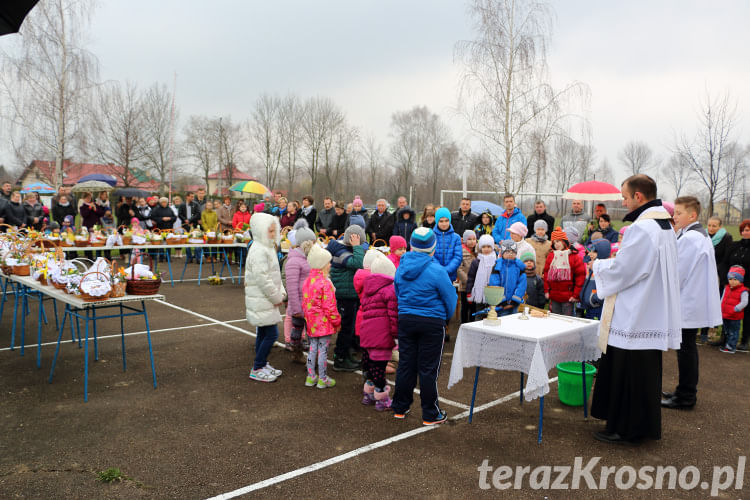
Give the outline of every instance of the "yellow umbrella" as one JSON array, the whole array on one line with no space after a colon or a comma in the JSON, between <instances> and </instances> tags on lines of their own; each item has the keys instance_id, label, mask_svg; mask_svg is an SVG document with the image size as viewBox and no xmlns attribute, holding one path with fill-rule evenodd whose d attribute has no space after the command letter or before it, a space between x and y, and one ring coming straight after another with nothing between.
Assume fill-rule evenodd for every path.
<instances>
[{"instance_id":1,"label":"yellow umbrella","mask_svg":"<svg viewBox=\"0 0 750 500\"><path fill-rule=\"evenodd\" d=\"M260 183L256 181L243 181L233 184L229 189L230 191L234 191L246 193L255 194L260 196L264 196L271 193L269 188Z\"/></svg>"}]
</instances>

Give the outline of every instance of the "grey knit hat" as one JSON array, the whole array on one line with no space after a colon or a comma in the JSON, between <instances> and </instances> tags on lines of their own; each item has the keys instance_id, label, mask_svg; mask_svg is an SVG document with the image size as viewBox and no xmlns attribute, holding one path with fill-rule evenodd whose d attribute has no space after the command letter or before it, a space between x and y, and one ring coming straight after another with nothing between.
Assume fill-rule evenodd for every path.
<instances>
[{"instance_id":1,"label":"grey knit hat","mask_svg":"<svg viewBox=\"0 0 750 500\"><path fill-rule=\"evenodd\" d=\"M309 228L309 224L305 218L299 218L294 224L292 229L297 230L301 228Z\"/></svg>"},{"instance_id":2,"label":"grey knit hat","mask_svg":"<svg viewBox=\"0 0 750 500\"><path fill-rule=\"evenodd\" d=\"M303 227L296 230L295 233L295 245L299 246L305 241L316 241L316 237L314 232L307 227Z\"/></svg>"},{"instance_id":3,"label":"grey knit hat","mask_svg":"<svg viewBox=\"0 0 750 500\"><path fill-rule=\"evenodd\" d=\"M472 230L468 229L466 230L465 230L462 236L462 242L465 244L472 235L476 238L476 233Z\"/></svg>"},{"instance_id":4,"label":"grey knit hat","mask_svg":"<svg viewBox=\"0 0 750 500\"><path fill-rule=\"evenodd\" d=\"M549 229L548 225L545 220L540 219L535 222L533 227L535 232L539 227L543 228L545 232Z\"/></svg>"},{"instance_id":5,"label":"grey knit hat","mask_svg":"<svg viewBox=\"0 0 750 500\"><path fill-rule=\"evenodd\" d=\"M361 242L365 242L366 237L364 229L358 225L354 224L346 228L344 235L343 242L346 245L351 245L350 239L352 234L358 234Z\"/></svg>"},{"instance_id":6,"label":"grey knit hat","mask_svg":"<svg viewBox=\"0 0 750 500\"><path fill-rule=\"evenodd\" d=\"M515 253L517 253L517 247L516 243L512 240L504 240L500 243L501 251L501 256L504 252L509 251L511 251Z\"/></svg>"}]
</instances>

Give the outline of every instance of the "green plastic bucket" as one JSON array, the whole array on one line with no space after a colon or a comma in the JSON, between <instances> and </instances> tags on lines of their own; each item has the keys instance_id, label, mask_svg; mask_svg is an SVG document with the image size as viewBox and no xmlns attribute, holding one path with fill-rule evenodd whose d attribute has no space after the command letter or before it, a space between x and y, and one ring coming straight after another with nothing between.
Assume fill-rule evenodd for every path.
<instances>
[{"instance_id":1,"label":"green plastic bucket","mask_svg":"<svg viewBox=\"0 0 750 500\"><path fill-rule=\"evenodd\" d=\"M564 404L570 406L583 406L582 367L582 362L563 362L556 365L558 376L558 393L560 401ZM587 398L590 396L593 383L593 377L596 372L595 366L585 363L586 371L586 384Z\"/></svg>"}]
</instances>

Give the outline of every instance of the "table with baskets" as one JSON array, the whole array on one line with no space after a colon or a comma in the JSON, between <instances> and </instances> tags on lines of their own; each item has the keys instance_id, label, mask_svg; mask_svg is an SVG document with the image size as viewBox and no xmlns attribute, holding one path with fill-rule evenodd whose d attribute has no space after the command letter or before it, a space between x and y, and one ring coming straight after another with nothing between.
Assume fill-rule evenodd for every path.
<instances>
[{"instance_id":1,"label":"table with baskets","mask_svg":"<svg viewBox=\"0 0 750 500\"><path fill-rule=\"evenodd\" d=\"M131 251L137 249L142 252L156 253L157 259L162 255L166 258L171 286L175 286L171 264L170 249L184 249L189 248L209 250L214 249L218 252L222 253L224 257L224 261L219 272L219 276L223 275L225 265L228 270L232 282L234 282L234 275L230 266L226 264L227 260L226 248L238 248L242 253L238 260L238 282L242 277L243 256L247 247L247 243L184 243L174 244L167 240L161 240L167 243L137 244L129 244L110 246L61 246L60 248L65 252L91 251L114 250L127 250ZM204 252L200 252L198 282L198 287L201 284ZM179 281L182 281L187 267L187 261L186 259ZM211 261L212 272L214 272L214 263ZM154 266L159 266L156 262Z\"/></svg>"},{"instance_id":2,"label":"table with baskets","mask_svg":"<svg viewBox=\"0 0 750 500\"><path fill-rule=\"evenodd\" d=\"M40 366L41 349L42 297L45 296L65 304L65 311L59 325L55 353L50 371L49 380L51 384L66 321L70 321L71 341L74 342L77 335L79 348L84 347L84 401L88 401L88 347L90 334L94 344L94 359L98 361L97 320L119 318L120 322L122 349L123 371L126 371L126 362L124 317L142 316L145 322L153 382L153 387L157 387L153 353L146 303L152 300L164 300L165 296L157 292L162 280L130 280L113 285L110 291L99 296L93 296L83 292L79 295L69 294L64 288L45 279L39 280L33 277L2 272L0 275L7 281L13 282L18 289L18 293L14 293L16 304L32 291L39 292L39 316L37 350L37 365ZM84 322L84 342L81 347L80 321ZM94 271L83 275L82 281L92 274L102 274ZM23 325L26 316L22 310L21 319ZM115 312L108 311L101 315L101 311L110 309Z\"/></svg>"}]
</instances>

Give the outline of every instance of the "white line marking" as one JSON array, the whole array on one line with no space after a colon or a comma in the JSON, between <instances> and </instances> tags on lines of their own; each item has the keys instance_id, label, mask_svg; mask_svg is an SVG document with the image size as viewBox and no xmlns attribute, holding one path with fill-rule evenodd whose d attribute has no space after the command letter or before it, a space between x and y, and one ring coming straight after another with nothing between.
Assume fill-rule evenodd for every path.
<instances>
[{"instance_id":1,"label":"white line marking","mask_svg":"<svg viewBox=\"0 0 750 500\"><path fill-rule=\"evenodd\" d=\"M154 329L150 330L151 334L184 329L190 329L208 326L212 326L212 323L203 323L205 324L192 325L159 329ZM122 334L119 333L115 334L101 336L97 334L97 339L100 340L114 338L120 338ZM133 336L146 334L145 330L137 332L125 333L124 336ZM52 342L41 343L42 347L46 346L57 345L56 341ZM23 346L26 349L37 347L36 343L32 344L27 344ZM244 318L242 319L228 321L227 323L246 321ZM0 351L11 351L10 347L6 347L4 348L0 348ZM21 346L14 346L14 349L20 349ZM67 340L61 340L61 345Z\"/></svg>"},{"instance_id":2,"label":"white line marking","mask_svg":"<svg viewBox=\"0 0 750 500\"><path fill-rule=\"evenodd\" d=\"M356 449L341 455L298 469L222 494L210 498L207 500L226 500L277 484L299 476L325 468L399 441L424 433L439 427L439 425L432 425L414 429ZM474 408L474 414L514 399L520 397L520 390L499 399ZM457 420L468 417L469 410L450 418L450 420ZM557 381L557 376L548 382L553 383Z\"/></svg>"}]
</instances>

